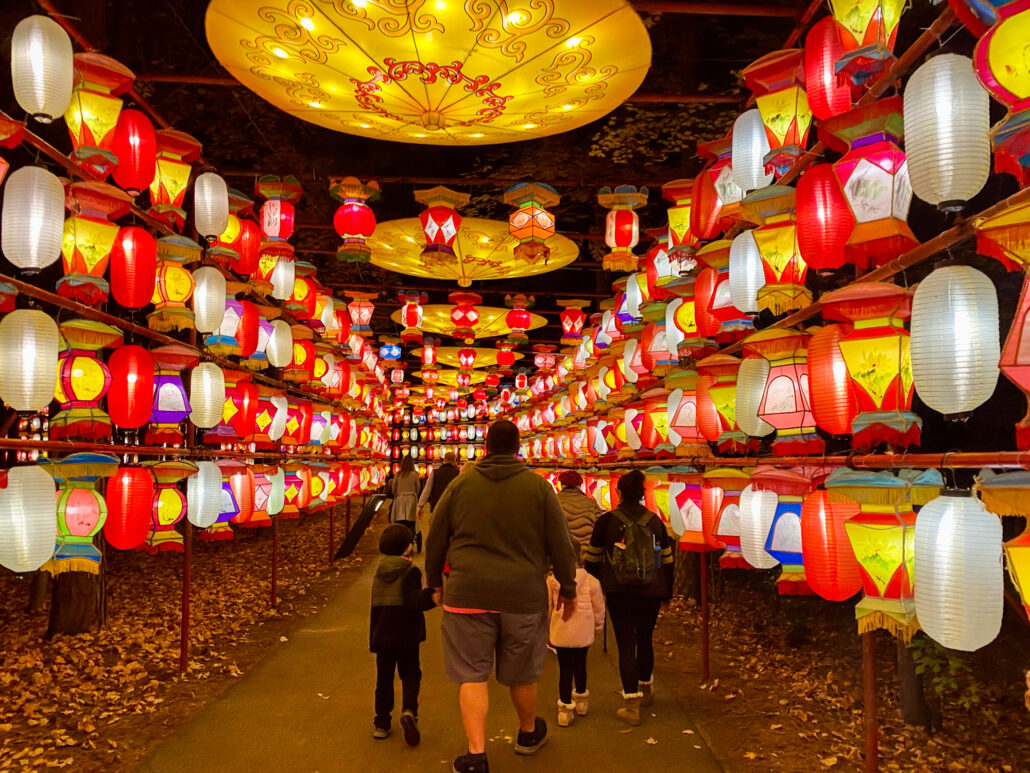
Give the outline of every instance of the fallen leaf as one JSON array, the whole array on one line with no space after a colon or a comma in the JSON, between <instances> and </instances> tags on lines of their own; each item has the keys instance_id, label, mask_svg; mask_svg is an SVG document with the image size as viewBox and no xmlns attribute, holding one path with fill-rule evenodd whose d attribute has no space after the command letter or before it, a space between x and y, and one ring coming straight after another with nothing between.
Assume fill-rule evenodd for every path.
<instances>
[{"instance_id":1,"label":"fallen leaf","mask_svg":"<svg viewBox=\"0 0 1030 773\"><path fill-rule=\"evenodd\" d=\"M838 756L831 756L824 758L820 758L820 762L824 767L829 768L837 765L838 761Z\"/></svg>"},{"instance_id":2,"label":"fallen leaf","mask_svg":"<svg viewBox=\"0 0 1030 773\"><path fill-rule=\"evenodd\" d=\"M683 734L687 734L691 735L694 734L694 731L690 729L686 729L682 731Z\"/></svg>"},{"instance_id":3,"label":"fallen leaf","mask_svg":"<svg viewBox=\"0 0 1030 773\"><path fill-rule=\"evenodd\" d=\"M317 696L324 700L329 700L330 696L329 695L325 695L321 693L317 693Z\"/></svg>"},{"instance_id":4,"label":"fallen leaf","mask_svg":"<svg viewBox=\"0 0 1030 773\"><path fill-rule=\"evenodd\" d=\"M651 745L655 745L658 743L657 739L656 739L652 737L648 737L645 741L646 744Z\"/></svg>"},{"instance_id":5,"label":"fallen leaf","mask_svg":"<svg viewBox=\"0 0 1030 773\"><path fill-rule=\"evenodd\" d=\"M782 728L782 724L773 724L770 726L770 730L778 730Z\"/></svg>"},{"instance_id":6,"label":"fallen leaf","mask_svg":"<svg viewBox=\"0 0 1030 773\"><path fill-rule=\"evenodd\" d=\"M746 759L753 760L757 759L757 754L749 751L744 753L744 756Z\"/></svg>"},{"instance_id":7,"label":"fallen leaf","mask_svg":"<svg viewBox=\"0 0 1030 773\"><path fill-rule=\"evenodd\" d=\"M284 635L281 635L279 639L280 642L287 642L289 638Z\"/></svg>"},{"instance_id":8,"label":"fallen leaf","mask_svg":"<svg viewBox=\"0 0 1030 773\"><path fill-rule=\"evenodd\" d=\"M627 734L632 733L632 729L628 728L626 729L619 730L620 734Z\"/></svg>"}]
</instances>

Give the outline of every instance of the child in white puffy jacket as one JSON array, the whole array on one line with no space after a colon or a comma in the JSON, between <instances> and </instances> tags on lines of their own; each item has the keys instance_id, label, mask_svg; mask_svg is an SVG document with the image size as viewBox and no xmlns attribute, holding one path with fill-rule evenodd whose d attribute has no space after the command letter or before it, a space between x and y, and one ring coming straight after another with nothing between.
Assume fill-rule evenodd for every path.
<instances>
[{"instance_id":1,"label":"child in white puffy jacket","mask_svg":"<svg viewBox=\"0 0 1030 773\"><path fill-rule=\"evenodd\" d=\"M548 575L548 584L550 605L549 642L556 649L559 665L558 727L567 727L573 723L577 715L584 716L588 713L587 656L590 645L594 642L596 632L602 629L605 619L605 604L600 582L580 566L576 573L577 591L575 613L567 620L563 620L561 612L556 610L556 602L559 591L559 584L552 575Z\"/></svg>"}]
</instances>

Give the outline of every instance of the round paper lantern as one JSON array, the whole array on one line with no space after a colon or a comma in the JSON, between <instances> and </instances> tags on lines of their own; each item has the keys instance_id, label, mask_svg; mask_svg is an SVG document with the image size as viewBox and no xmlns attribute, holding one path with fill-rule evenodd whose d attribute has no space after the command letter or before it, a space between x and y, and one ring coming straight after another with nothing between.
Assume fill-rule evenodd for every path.
<instances>
[{"instance_id":1,"label":"round paper lantern","mask_svg":"<svg viewBox=\"0 0 1030 773\"><path fill-rule=\"evenodd\" d=\"M191 408L189 419L197 427L209 429L215 426L221 420L225 397L224 375L220 367L212 363L201 363L191 370L190 402Z\"/></svg>"},{"instance_id":2,"label":"round paper lantern","mask_svg":"<svg viewBox=\"0 0 1030 773\"><path fill-rule=\"evenodd\" d=\"M764 437L774 430L773 426L758 417L758 413L764 393L770 369L769 361L761 357L746 358L741 362L737 377L736 400L736 416L737 424L743 432L752 437Z\"/></svg>"},{"instance_id":3,"label":"round paper lantern","mask_svg":"<svg viewBox=\"0 0 1030 773\"><path fill-rule=\"evenodd\" d=\"M24 272L33 274L52 264L60 257L64 228L64 188L56 176L41 167L25 166L14 171L7 180L4 192L2 216L2 249L5 257Z\"/></svg>"},{"instance_id":4,"label":"round paper lantern","mask_svg":"<svg viewBox=\"0 0 1030 773\"><path fill-rule=\"evenodd\" d=\"M21 309L9 313L0 320L0 386L0 398L14 410L37 412L48 406L54 397L58 355L59 335L56 323L41 310Z\"/></svg>"},{"instance_id":5,"label":"round paper lantern","mask_svg":"<svg viewBox=\"0 0 1030 773\"><path fill-rule=\"evenodd\" d=\"M11 69L14 93L19 106L40 123L50 124L55 118L64 114L70 104L74 78L74 65L72 44L67 33L53 20L46 16L34 15L21 20L14 29L11 44Z\"/></svg>"},{"instance_id":6,"label":"round paper lantern","mask_svg":"<svg viewBox=\"0 0 1030 773\"><path fill-rule=\"evenodd\" d=\"M137 345L126 345L117 349L108 360L108 367L111 373L112 381L107 396L108 413L113 424L118 427L132 429L138 428L149 421L153 400L155 385L154 360L147 350Z\"/></svg>"},{"instance_id":7,"label":"round paper lantern","mask_svg":"<svg viewBox=\"0 0 1030 773\"><path fill-rule=\"evenodd\" d=\"M914 542L914 579L916 615L924 632L947 649L974 651L994 640L1000 631L1004 605L1004 586L1002 552L1002 526L999 518L986 510L982 503L968 492L949 490L923 507L916 518Z\"/></svg>"},{"instance_id":8,"label":"round paper lantern","mask_svg":"<svg viewBox=\"0 0 1030 773\"><path fill-rule=\"evenodd\" d=\"M157 249L156 242L152 235L144 229L134 226L120 228L111 253L110 285L112 295L119 305L129 309L138 309L150 303L154 293L157 258Z\"/></svg>"},{"instance_id":9,"label":"round paper lantern","mask_svg":"<svg viewBox=\"0 0 1030 773\"><path fill-rule=\"evenodd\" d=\"M13 467L7 471L7 487L0 490L0 565L19 573L34 571L50 559L54 552L57 529L57 504L54 481L50 474L40 466Z\"/></svg>"},{"instance_id":10,"label":"round paper lantern","mask_svg":"<svg viewBox=\"0 0 1030 773\"><path fill-rule=\"evenodd\" d=\"M911 329L911 354L912 378L919 397L929 407L948 416L967 414L990 398L997 383L1000 352L997 296L993 284L986 275L970 267L955 265L937 269L918 285L913 299Z\"/></svg>"},{"instance_id":11,"label":"round paper lantern","mask_svg":"<svg viewBox=\"0 0 1030 773\"><path fill-rule=\"evenodd\" d=\"M226 279L219 270L210 266L204 266L194 271L193 275L195 283L193 298L194 321L196 330L200 333L213 333L220 325L225 314L226 294Z\"/></svg>"},{"instance_id":12,"label":"round paper lantern","mask_svg":"<svg viewBox=\"0 0 1030 773\"><path fill-rule=\"evenodd\" d=\"M754 314L758 312L758 293L765 283L765 275L760 252L752 232L744 231L734 238L730 247L729 266L729 288L732 305L745 314Z\"/></svg>"},{"instance_id":13,"label":"round paper lantern","mask_svg":"<svg viewBox=\"0 0 1030 773\"><path fill-rule=\"evenodd\" d=\"M768 185L772 182L774 175L765 173L765 157L770 151L770 146L759 108L753 108L737 116L732 129L732 174L737 185L745 194Z\"/></svg>"},{"instance_id":14,"label":"round paper lantern","mask_svg":"<svg viewBox=\"0 0 1030 773\"><path fill-rule=\"evenodd\" d=\"M270 365L277 368L284 368L290 365L293 359L293 337L291 327L283 320L273 320L272 329L265 351Z\"/></svg>"},{"instance_id":15,"label":"round paper lantern","mask_svg":"<svg viewBox=\"0 0 1030 773\"><path fill-rule=\"evenodd\" d=\"M197 466L197 472L187 479L187 517L190 523L199 528L208 528L217 521L221 507L222 485L222 473L216 462L206 461L198 461Z\"/></svg>"},{"instance_id":16,"label":"round paper lantern","mask_svg":"<svg viewBox=\"0 0 1030 773\"><path fill-rule=\"evenodd\" d=\"M817 490L805 499L801 509L802 551L806 580L813 592L825 599L832 601L844 601L862 590L861 567L856 559L845 529L844 522L860 513L859 504L849 501L831 501L826 490Z\"/></svg>"},{"instance_id":17,"label":"round paper lantern","mask_svg":"<svg viewBox=\"0 0 1030 773\"><path fill-rule=\"evenodd\" d=\"M113 175L115 182L134 197L150 187L156 171L156 134L152 124L145 114L135 109L122 109L115 127L111 150L118 159Z\"/></svg>"},{"instance_id":18,"label":"round paper lantern","mask_svg":"<svg viewBox=\"0 0 1030 773\"><path fill-rule=\"evenodd\" d=\"M198 233L208 241L213 243L226 229L228 224L229 206L228 190L224 179L212 172L205 172L197 177L194 186L194 205L195 225Z\"/></svg>"},{"instance_id":19,"label":"round paper lantern","mask_svg":"<svg viewBox=\"0 0 1030 773\"><path fill-rule=\"evenodd\" d=\"M849 373L839 343L847 331L844 325L828 324L819 329L810 339L808 347L808 366L811 407L817 426L833 435L844 435L852 433L852 420L858 415L858 404L852 391Z\"/></svg>"},{"instance_id":20,"label":"round paper lantern","mask_svg":"<svg viewBox=\"0 0 1030 773\"><path fill-rule=\"evenodd\" d=\"M261 237L260 226L253 220L240 217L239 221L240 225L240 234L237 240L236 248L239 258L233 269L236 273L242 276L251 276L258 268L260 259Z\"/></svg>"},{"instance_id":21,"label":"round paper lantern","mask_svg":"<svg viewBox=\"0 0 1030 773\"><path fill-rule=\"evenodd\" d=\"M970 59L956 54L942 54L927 61L909 79L904 92L905 145L912 191L917 197L946 211L959 209L982 189L990 173L991 151L989 135L989 96L976 76Z\"/></svg>"},{"instance_id":22,"label":"round paper lantern","mask_svg":"<svg viewBox=\"0 0 1030 773\"><path fill-rule=\"evenodd\" d=\"M797 237L798 249L806 264L812 269L821 270L838 269L846 263L845 248L854 228L854 217L838 178L831 164L818 164L810 167L799 178L796 191Z\"/></svg>"},{"instance_id":23,"label":"round paper lantern","mask_svg":"<svg viewBox=\"0 0 1030 773\"><path fill-rule=\"evenodd\" d=\"M770 569L781 563L766 552L765 547L775 516L779 498L774 491L756 491L749 485L741 492L739 507L740 547L745 560L755 569Z\"/></svg>"},{"instance_id":24,"label":"round paper lantern","mask_svg":"<svg viewBox=\"0 0 1030 773\"><path fill-rule=\"evenodd\" d=\"M292 295L296 277L296 266L294 261L289 259L279 258L276 262L271 275L272 289L271 296L278 300L285 300Z\"/></svg>"},{"instance_id":25,"label":"round paper lantern","mask_svg":"<svg viewBox=\"0 0 1030 773\"><path fill-rule=\"evenodd\" d=\"M804 62L805 84L809 107L817 119L824 120L845 112L850 109L852 103L850 82L838 78L835 68L836 64L845 53L836 21L831 16L827 16L814 24L809 31L804 44Z\"/></svg>"},{"instance_id":26,"label":"round paper lantern","mask_svg":"<svg viewBox=\"0 0 1030 773\"><path fill-rule=\"evenodd\" d=\"M154 505L154 482L149 470L142 467L122 467L108 480L105 497L108 511L108 515L103 528L105 537L110 545L118 549L127 550L135 548L145 541L150 529L152 512Z\"/></svg>"}]
</instances>

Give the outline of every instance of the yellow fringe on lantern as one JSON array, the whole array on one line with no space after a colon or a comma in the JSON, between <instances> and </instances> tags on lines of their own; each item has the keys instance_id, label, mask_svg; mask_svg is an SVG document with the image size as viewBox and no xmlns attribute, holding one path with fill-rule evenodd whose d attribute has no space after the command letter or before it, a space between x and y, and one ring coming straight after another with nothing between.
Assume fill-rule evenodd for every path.
<instances>
[{"instance_id":1,"label":"yellow fringe on lantern","mask_svg":"<svg viewBox=\"0 0 1030 773\"><path fill-rule=\"evenodd\" d=\"M910 490L910 501L913 506L922 506L936 499L940 494L942 490L940 486L934 486L912 486Z\"/></svg>"},{"instance_id":2,"label":"yellow fringe on lantern","mask_svg":"<svg viewBox=\"0 0 1030 773\"><path fill-rule=\"evenodd\" d=\"M207 351L217 356L225 357L230 355L234 356L238 356L240 352L239 347L227 344L216 343L206 347Z\"/></svg>"},{"instance_id":3,"label":"yellow fringe on lantern","mask_svg":"<svg viewBox=\"0 0 1030 773\"><path fill-rule=\"evenodd\" d=\"M909 505L909 487L838 486L827 487L828 498L831 503L846 504L857 502L861 504L887 506L894 506Z\"/></svg>"},{"instance_id":4,"label":"yellow fringe on lantern","mask_svg":"<svg viewBox=\"0 0 1030 773\"><path fill-rule=\"evenodd\" d=\"M100 571L100 563L90 559L80 558L54 559L50 559L38 570L48 572L55 577L66 572L81 572L98 575Z\"/></svg>"},{"instance_id":5,"label":"yellow fringe on lantern","mask_svg":"<svg viewBox=\"0 0 1030 773\"><path fill-rule=\"evenodd\" d=\"M978 485L974 487L979 491L982 502L989 511L999 516L1023 516L1030 517L1030 489L1019 487L1021 488L986 487Z\"/></svg>"},{"instance_id":6,"label":"yellow fringe on lantern","mask_svg":"<svg viewBox=\"0 0 1030 773\"><path fill-rule=\"evenodd\" d=\"M775 315L781 314L800 309L812 302L811 292L804 286L793 284L785 285L767 285L758 291L757 306L759 311L768 309Z\"/></svg>"},{"instance_id":7,"label":"yellow fringe on lantern","mask_svg":"<svg viewBox=\"0 0 1030 773\"><path fill-rule=\"evenodd\" d=\"M637 257L631 253L610 253L604 256L602 263L603 270L608 271L625 273L634 272L637 268Z\"/></svg>"},{"instance_id":8,"label":"yellow fringe on lantern","mask_svg":"<svg viewBox=\"0 0 1030 773\"><path fill-rule=\"evenodd\" d=\"M918 620L914 617L906 622L901 621L885 612L876 611L866 614L858 619L858 632L862 634L877 630L885 630L893 637L906 644L910 642L912 638L920 629Z\"/></svg>"},{"instance_id":9,"label":"yellow fringe on lantern","mask_svg":"<svg viewBox=\"0 0 1030 773\"><path fill-rule=\"evenodd\" d=\"M677 446L674 454L678 457L699 457L706 458L713 457L714 455L709 445L695 442L687 442Z\"/></svg>"},{"instance_id":10,"label":"yellow fringe on lantern","mask_svg":"<svg viewBox=\"0 0 1030 773\"><path fill-rule=\"evenodd\" d=\"M148 327L153 330L160 332L180 331L189 330L194 328L194 320L191 313L188 317L180 313L167 313L163 311L157 311L148 315Z\"/></svg>"},{"instance_id":11,"label":"yellow fringe on lantern","mask_svg":"<svg viewBox=\"0 0 1030 773\"><path fill-rule=\"evenodd\" d=\"M239 365L247 370L256 371L261 371L266 369L270 366L267 361L247 359L240 361Z\"/></svg>"}]
</instances>

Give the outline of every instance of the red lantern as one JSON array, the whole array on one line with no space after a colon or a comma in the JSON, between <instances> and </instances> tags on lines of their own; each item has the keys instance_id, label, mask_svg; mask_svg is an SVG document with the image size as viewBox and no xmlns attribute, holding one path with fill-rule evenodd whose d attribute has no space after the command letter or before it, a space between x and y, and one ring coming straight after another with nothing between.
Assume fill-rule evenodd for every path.
<instances>
[{"instance_id":1,"label":"red lantern","mask_svg":"<svg viewBox=\"0 0 1030 773\"><path fill-rule=\"evenodd\" d=\"M860 506L854 502L831 501L826 490L818 490L809 495L803 503L800 516L802 553L806 580L810 588L819 596L830 601L844 601L862 590L862 574L845 529L845 521L859 514Z\"/></svg>"},{"instance_id":2,"label":"red lantern","mask_svg":"<svg viewBox=\"0 0 1030 773\"><path fill-rule=\"evenodd\" d=\"M831 15L815 23L811 28L805 40L804 53L804 74L809 106L814 116L821 121L847 111L852 107L851 84L837 76L836 65L845 53L838 27Z\"/></svg>"},{"instance_id":3,"label":"red lantern","mask_svg":"<svg viewBox=\"0 0 1030 773\"><path fill-rule=\"evenodd\" d=\"M343 202L334 215L334 228L344 243L337 251L337 257L339 261L360 263L368 262L371 256L371 250L364 241L374 233L376 225L375 215L365 202L378 196L380 188L376 182L371 182L366 186L353 176L331 179L330 194L335 200Z\"/></svg>"},{"instance_id":4,"label":"red lantern","mask_svg":"<svg viewBox=\"0 0 1030 773\"><path fill-rule=\"evenodd\" d=\"M424 319L424 311L422 306L428 298L425 294L403 291L399 294L399 298L404 304L400 311L400 321L404 328L400 335L401 342L405 344L421 344L423 337L421 329Z\"/></svg>"},{"instance_id":5,"label":"red lantern","mask_svg":"<svg viewBox=\"0 0 1030 773\"><path fill-rule=\"evenodd\" d=\"M149 470L141 467L121 467L108 481L106 491L107 518L104 524L104 536L115 549L126 550L135 548L145 541L150 531L152 512L154 508L154 482Z\"/></svg>"},{"instance_id":6,"label":"red lantern","mask_svg":"<svg viewBox=\"0 0 1030 773\"><path fill-rule=\"evenodd\" d=\"M637 258L632 251L639 241L639 218L634 210L645 205L648 201L646 188L639 191L633 186L618 186L613 190L606 186L598 193L598 201L600 205L609 209L606 220L605 243L612 251L604 257L603 266L604 270L629 272L636 269Z\"/></svg>"},{"instance_id":7,"label":"red lantern","mask_svg":"<svg viewBox=\"0 0 1030 773\"><path fill-rule=\"evenodd\" d=\"M294 219L295 215L293 203L287 200L279 198L271 198L262 205L261 212L261 230L264 237L272 239L288 240L292 236L294 229Z\"/></svg>"},{"instance_id":8,"label":"red lantern","mask_svg":"<svg viewBox=\"0 0 1030 773\"><path fill-rule=\"evenodd\" d=\"M111 292L118 304L129 309L139 309L151 302L154 293L157 257L156 239L143 229L132 225L119 229L111 254Z\"/></svg>"},{"instance_id":9,"label":"red lantern","mask_svg":"<svg viewBox=\"0 0 1030 773\"><path fill-rule=\"evenodd\" d=\"M453 263L455 259L453 245L458 233L462 220L455 208L468 204L471 197L467 194L459 193L444 186L438 186L413 192L416 200L428 208L421 213L419 217L426 240L426 245L421 254L423 262L428 266Z\"/></svg>"},{"instance_id":10,"label":"red lantern","mask_svg":"<svg viewBox=\"0 0 1030 773\"><path fill-rule=\"evenodd\" d=\"M796 199L798 249L808 267L818 270L830 270L839 268L846 263L845 249L854 227L854 216L831 164L817 164L806 170L798 180Z\"/></svg>"},{"instance_id":11,"label":"red lantern","mask_svg":"<svg viewBox=\"0 0 1030 773\"><path fill-rule=\"evenodd\" d=\"M236 244L236 250L239 257L233 269L242 276L251 276L259 267L261 247L261 235L260 226L254 221L247 218L239 218L240 232Z\"/></svg>"},{"instance_id":12,"label":"red lantern","mask_svg":"<svg viewBox=\"0 0 1030 773\"><path fill-rule=\"evenodd\" d=\"M849 325L829 324L817 331L811 338L808 351L810 390L812 410L817 426L833 435L851 434L853 420L858 414L858 405L852 392L847 366L839 345L840 340L851 330Z\"/></svg>"},{"instance_id":13,"label":"red lantern","mask_svg":"<svg viewBox=\"0 0 1030 773\"><path fill-rule=\"evenodd\" d=\"M139 428L149 421L152 407L155 385L154 360L147 350L137 345L126 345L119 348L109 357L108 365L112 379L111 385L107 395L108 411L113 424L118 427L129 429Z\"/></svg>"},{"instance_id":14,"label":"red lantern","mask_svg":"<svg viewBox=\"0 0 1030 773\"><path fill-rule=\"evenodd\" d=\"M460 339L470 343L475 339L476 327L479 322L479 314L475 306L482 304L482 297L476 293L468 292L455 292L448 295L448 300L454 305L450 313L450 318L454 328L451 334L454 338Z\"/></svg>"},{"instance_id":15,"label":"red lantern","mask_svg":"<svg viewBox=\"0 0 1030 773\"><path fill-rule=\"evenodd\" d=\"M470 386L471 381L471 377L469 373L459 372L456 376L456 382L458 387L462 388L466 388Z\"/></svg>"},{"instance_id":16,"label":"red lantern","mask_svg":"<svg viewBox=\"0 0 1030 773\"><path fill-rule=\"evenodd\" d=\"M372 293L353 291L346 294L351 299L347 306L351 324L350 333L362 335L371 332L371 320L376 306L371 301L378 297L378 293Z\"/></svg>"},{"instance_id":17,"label":"red lantern","mask_svg":"<svg viewBox=\"0 0 1030 773\"><path fill-rule=\"evenodd\" d=\"M713 239L730 227L739 215L742 192L733 178L731 164L731 133L721 138L710 142L697 144L698 155L713 162L695 178L691 206L691 231L695 238L704 240Z\"/></svg>"},{"instance_id":18,"label":"red lantern","mask_svg":"<svg viewBox=\"0 0 1030 773\"><path fill-rule=\"evenodd\" d=\"M556 303L564 309L560 314L563 335L561 340L562 344L571 345L577 345L582 339L582 333L586 320L586 315L583 310L589 303L588 301L574 300L560 300Z\"/></svg>"},{"instance_id":19,"label":"red lantern","mask_svg":"<svg viewBox=\"0 0 1030 773\"><path fill-rule=\"evenodd\" d=\"M470 371L474 369L476 357L476 353L475 349L467 348L463 348L458 350L459 367L464 371Z\"/></svg>"},{"instance_id":20,"label":"red lantern","mask_svg":"<svg viewBox=\"0 0 1030 773\"><path fill-rule=\"evenodd\" d=\"M499 350L496 356L497 361L502 373L506 374L511 372L511 368L515 361L516 357L511 344L505 341L496 344Z\"/></svg>"},{"instance_id":21,"label":"red lantern","mask_svg":"<svg viewBox=\"0 0 1030 773\"><path fill-rule=\"evenodd\" d=\"M486 378L484 383L487 388L494 388L499 387L500 379L497 373L491 373L493 372L487 374Z\"/></svg>"},{"instance_id":22,"label":"red lantern","mask_svg":"<svg viewBox=\"0 0 1030 773\"><path fill-rule=\"evenodd\" d=\"M123 109L120 113L115 128L111 149L118 161L113 173L113 178L118 185L133 196L148 188L154 179L156 168L156 137L153 125L144 113L133 109Z\"/></svg>"},{"instance_id":23,"label":"red lantern","mask_svg":"<svg viewBox=\"0 0 1030 773\"><path fill-rule=\"evenodd\" d=\"M726 547L726 552L720 559L720 565L724 568L745 568L749 566L743 557L740 547L739 520L739 505L740 495L749 482L748 474L740 470L728 468L714 468L703 474L702 493L702 531L704 539L708 546L715 549Z\"/></svg>"},{"instance_id":24,"label":"red lantern","mask_svg":"<svg viewBox=\"0 0 1030 773\"><path fill-rule=\"evenodd\" d=\"M240 356L247 358L256 352L259 344L260 332L260 315L256 305L248 301L238 301L241 307L240 319L236 334L236 338Z\"/></svg>"},{"instance_id":25,"label":"red lantern","mask_svg":"<svg viewBox=\"0 0 1030 773\"><path fill-rule=\"evenodd\" d=\"M515 295L509 295L505 297L505 305L512 309L506 316L505 323L511 329L506 339L513 344L523 343L528 340L526 332L532 324L532 314L526 309L534 304L536 298L519 293Z\"/></svg>"}]
</instances>

